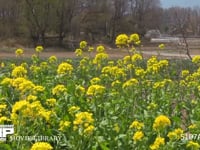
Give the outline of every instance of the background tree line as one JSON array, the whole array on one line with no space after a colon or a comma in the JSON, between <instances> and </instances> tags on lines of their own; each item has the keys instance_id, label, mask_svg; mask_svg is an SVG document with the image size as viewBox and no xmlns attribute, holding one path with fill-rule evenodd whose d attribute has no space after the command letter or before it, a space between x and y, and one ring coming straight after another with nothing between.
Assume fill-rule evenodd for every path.
<instances>
[{"instance_id":1,"label":"background tree line","mask_svg":"<svg viewBox=\"0 0 200 150\"><path fill-rule=\"evenodd\" d=\"M166 34L180 34L196 36L200 35L200 7L192 8L186 8L174 7L166 9L161 8L160 0L44 0L0 0L0 39L19 38L24 38L34 45L40 44L48 46L65 46L66 42L78 41L84 39L92 43L100 42L107 43L113 43L116 35L120 33L130 33L137 32L143 37L147 31L153 29L157 29Z\"/></svg>"}]
</instances>

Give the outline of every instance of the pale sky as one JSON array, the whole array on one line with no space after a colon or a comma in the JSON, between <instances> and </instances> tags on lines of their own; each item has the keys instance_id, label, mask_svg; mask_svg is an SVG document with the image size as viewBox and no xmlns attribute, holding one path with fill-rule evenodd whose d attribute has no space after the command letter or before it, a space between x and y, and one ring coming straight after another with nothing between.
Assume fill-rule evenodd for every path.
<instances>
[{"instance_id":1,"label":"pale sky","mask_svg":"<svg viewBox=\"0 0 200 150\"><path fill-rule=\"evenodd\" d=\"M200 7L200 0L159 0L161 1L161 5L163 8L167 8L175 6L184 7L196 7L196 6Z\"/></svg>"}]
</instances>

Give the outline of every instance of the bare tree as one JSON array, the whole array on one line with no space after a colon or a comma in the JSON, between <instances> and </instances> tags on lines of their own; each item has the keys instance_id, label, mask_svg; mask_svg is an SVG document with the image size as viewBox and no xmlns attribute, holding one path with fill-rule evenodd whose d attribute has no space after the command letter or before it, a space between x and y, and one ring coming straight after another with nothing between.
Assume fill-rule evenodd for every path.
<instances>
[{"instance_id":1,"label":"bare tree","mask_svg":"<svg viewBox=\"0 0 200 150\"><path fill-rule=\"evenodd\" d=\"M14 37L19 35L20 33L19 29L20 21L20 6L17 0L0 0L0 37L4 38Z\"/></svg>"},{"instance_id":2,"label":"bare tree","mask_svg":"<svg viewBox=\"0 0 200 150\"><path fill-rule=\"evenodd\" d=\"M109 6L109 1L107 0L100 0L102 1L94 0L84 0L86 1L82 1L81 6L81 29L84 33L86 38L89 39L90 42L94 42L101 39L103 37L107 34L107 29L108 21L110 17Z\"/></svg>"},{"instance_id":3,"label":"bare tree","mask_svg":"<svg viewBox=\"0 0 200 150\"><path fill-rule=\"evenodd\" d=\"M51 24L51 9L52 11L54 1L50 0L40 1L42 0L25 0L25 8L26 18L28 25L28 26L32 40L33 40L35 45L38 44L46 45L45 44L45 33L46 33L48 29Z\"/></svg>"},{"instance_id":4,"label":"bare tree","mask_svg":"<svg viewBox=\"0 0 200 150\"><path fill-rule=\"evenodd\" d=\"M131 21L136 31L140 33L142 35L144 35L147 29L154 28L159 28L159 24L161 19L161 13L160 0L130 0L130 4L131 16L132 16L131 18L132 20Z\"/></svg>"},{"instance_id":5,"label":"bare tree","mask_svg":"<svg viewBox=\"0 0 200 150\"><path fill-rule=\"evenodd\" d=\"M112 15L110 21L110 34L111 38L110 36L111 41L113 41L116 35L117 29L120 25L120 21L124 19L125 15L128 14L128 1L126 0L114 0L111 2L113 6L112 9Z\"/></svg>"},{"instance_id":6,"label":"bare tree","mask_svg":"<svg viewBox=\"0 0 200 150\"><path fill-rule=\"evenodd\" d=\"M67 36L65 35L71 31L71 22L74 16L76 15L78 7L78 0L57 0L56 3L55 10L56 15L55 18L56 22L55 29L57 34L58 32L59 40L59 45L62 45L63 41L63 39Z\"/></svg>"},{"instance_id":7,"label":"bare tree","mask_svg":"<svg viewBox=\"0 0 200 150\"><path fill-rule=\"evenodd\" d=\"M184 48L186 51L186 53L191 60L192 58L190 54L190 50L189 45L187 41L187 37L190 30L190 20L191 16L190 15L191 9L189 8L182 8L178 7L174 7L169 9L169 13L171 14L170 17L170 21L171 33L174 34L180 34L184 44Z\"/></svg>"}]
</instances>

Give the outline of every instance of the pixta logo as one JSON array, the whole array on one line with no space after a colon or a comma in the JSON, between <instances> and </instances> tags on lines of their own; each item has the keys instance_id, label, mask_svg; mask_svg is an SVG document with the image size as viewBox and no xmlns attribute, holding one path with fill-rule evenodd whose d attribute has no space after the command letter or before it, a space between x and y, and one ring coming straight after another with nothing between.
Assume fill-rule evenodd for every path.
<instances>
[{"instance_id":1,"label":"pixta logo","mask_svg":"<svg viewBox=\"0 0 200 150\"><path fill-rule=\"evenodd\" d=\"M14 132L14 126L12 125L0 125L0 141L6 141L7 134L8 135L15 133Z\"/></svg>"}]
</instances>

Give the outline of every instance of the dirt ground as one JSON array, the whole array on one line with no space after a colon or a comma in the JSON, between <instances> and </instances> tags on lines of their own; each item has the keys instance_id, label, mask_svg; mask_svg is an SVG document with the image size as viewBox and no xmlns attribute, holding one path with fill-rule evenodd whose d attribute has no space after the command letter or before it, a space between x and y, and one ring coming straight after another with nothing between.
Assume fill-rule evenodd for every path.
<instances>
[{"instance_id":1,"label":"dirt ground","mask_svg":"<svg viewBox=\"0 0 200 150\"><path fill-rule=\"evenodd\" d=\"M168 47L166 49L162 50L160 50L156 47L153 47L150 46L146 47L141 47L139 52L141 52L144 57L150 57L153 55L159 55L160 57L169 58L188 58L187 54L186 56L186 51L182 50L177 50L176 48L172 48ZM75 58L76 56L74 52L73 51L69 51L62 49L56 50L56 48L54 49L50 49L46 48L40 55L40 57L46 58L51 56L53 55L59 58ZM127 55L128 55L128 51L124 49L110 48L106 48L106 52L108 53L110 58L122 58ZM18 48L10 48L7 51L8 47L5 51L5 49L0 50L0 59L11 58L16 58L15 51ZM35 50L32 48L24 48L24 53L23 57L28 58L30 58L34 53L35 55ZM192 49L190 52L191 56L198 55L200 55L200 49ZM96 53L92 53L92 56L96 55L94 54Z\"/></svg>"}]
</instances>

